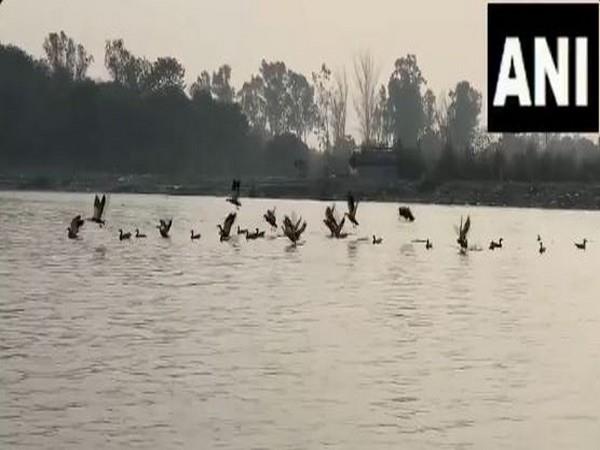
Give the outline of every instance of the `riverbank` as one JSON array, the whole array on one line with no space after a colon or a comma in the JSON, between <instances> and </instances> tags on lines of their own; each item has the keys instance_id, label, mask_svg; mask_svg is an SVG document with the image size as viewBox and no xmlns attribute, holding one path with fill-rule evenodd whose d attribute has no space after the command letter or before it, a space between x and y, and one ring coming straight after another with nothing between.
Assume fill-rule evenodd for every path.
<instances>
[{"instance_id":1,"label":"riverbank","mask_svg":"<svg viewBox=\"0 0 600 450\"><path fill-rule=\"evenodd\" d=\"M349 191L356 193L362 200L416 203L552 208L600 210L600 184L586 183L532 183L476 181L451 181L440 183L427 183L403 180L386 180L381 178L351 177L309 179L274 177L251 177L242 180L242 196L254 198L287 198L325 200L343 200ZM0 177L0 190L28 190L82 192L141 193L176 195L228 195L231 179L218 177L177 180L171 178L151 175L131 176L102 175L70 176L11 175Z\"/></svg>"}]
</instances>

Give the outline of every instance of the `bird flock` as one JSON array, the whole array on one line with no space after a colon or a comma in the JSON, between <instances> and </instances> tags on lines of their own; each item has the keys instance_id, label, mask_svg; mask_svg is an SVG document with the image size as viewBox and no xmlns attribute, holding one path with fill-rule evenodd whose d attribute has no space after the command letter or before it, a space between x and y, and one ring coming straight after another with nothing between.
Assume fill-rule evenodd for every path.
<instances>
[{"instance_id":1,"label":"bird flock","mask_svg":"<svg viewBox=\"0 0 600 450\"><path fill-rule=\"evenodd\" d=\"M354 228L359 226L357 215L359 200L351 193L347 194L347 211L340 215L336 209L335 203L326 207L323 222L329 231L329 237L336 239L344 239L350 234L343 230L347 219ZM83 220L81 213L72 218L71 222L67 229L67 238L72 239L80 239L80 232L86 221L93 222L104 228L106 222L104 218L107 207L107 198L104 193L101 198L95 194L92 216ZM302 242L301 238L307 227L306 221L292 213L284 216L281 223L282 237L286 237L295 246ZM469 246L468 235L471 228L471 219L468 215L464 221L461 215L459 226L455 226L460 254L465 254L469 251L481 251L481 247ZM231 239L234 225L237 217L237 211L232 211L225 218L222 223L217 225L220 243ZM236 179L232 181L231 196L227 197L226 201L235 206L236 210L242 207L240 199L241 181ZM238 225L235 234L245 236L246 240L264 239L267 231L257 228L253 230L243 229ZM161 237L168 240L174 219L169 219L160 219L157 228ZM263 218L273 231L279 230L275 208L266 210ZM148 236L136 228L135 234L118 228L119 234L119 241L144 238ZM415 222L415 217L409 206L399 206L398 211L399 217L408 222ZM503 240L501 236L497 241L491 240L488 249L492 251L503 249ZM413 240L412 242L424 244L426 250L433 250L433 243L430 238ZM544 254L547 250L540 235L537 238L539 254ZM585 250L589 241L585 238L580 242L574 242L575 247L580 250ZM373 234L370 239L373 245L381 245L384 239ZM201 234L191 229L189 238L193 241L201 239Z\"/></svg>"}]
</instances>

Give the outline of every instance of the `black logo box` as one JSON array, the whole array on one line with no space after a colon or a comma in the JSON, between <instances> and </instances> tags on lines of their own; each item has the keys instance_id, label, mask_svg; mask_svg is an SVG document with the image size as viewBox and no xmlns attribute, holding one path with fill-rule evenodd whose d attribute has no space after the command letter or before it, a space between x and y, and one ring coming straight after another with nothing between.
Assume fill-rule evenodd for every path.
<instances>
[{"instance_id":1,"label":"black logo box","mask_svg":"<svg viewBox=\"0 0 600 450\"><path fill-rule=\"evenodd\" d=\"M488 7L488 89L488 132L598 132L599 122L598 60L599 20L597 3L526 4L490 3ZM556 59L558 37L569 37L569 106L557 106L552 90L548 83L546 91L546 106L520 106L516 97L508 97L504 107L494 107L493 103L505 41L506 37L519 37L533 104L534 96L534 37L545 37L552 55ZM575 37L588 37L588 103L587 107L575 106ZM514 75L513 68L510 76Z\"/></svg>"}]
</instances>

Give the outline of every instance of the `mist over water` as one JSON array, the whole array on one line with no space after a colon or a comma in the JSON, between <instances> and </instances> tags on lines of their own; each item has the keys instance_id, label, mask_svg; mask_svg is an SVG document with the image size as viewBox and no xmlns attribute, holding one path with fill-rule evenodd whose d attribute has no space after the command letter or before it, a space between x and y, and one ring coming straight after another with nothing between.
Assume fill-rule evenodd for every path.
<instances>
[{"instance_id":1,"label":"mist over water","mask_svg":"<svg viewBox=\"0 0 600 450\"><path fill-rule=\"evenodd\" d=\"M219 243L216 226L232 208L221 198L112 194L105 229L86 222L78 241L67 240L66 227L75 214L91 215L92 194L1 192L0 205L0 447L67 448L337 448L341 449L440 448L532 449L595 448L600 440L600 309L598 305L600 254L600 212L411 205L417 221L409 225L398 218L397 203L361 203L358 210L359 225L346 240L330 240L322 221L326 202L243 199L236 226L267 229L265 240ZM279 219L294 210L309 222L304 245L294 248L269 230L261 215L275 205ZM470 242L486 249L459 256L453 228L463 214L472 218ZM159 218L174 218L171 240L161 239L155 227ZM132 232L136 227L149 237L120 243L117 228ZM504 237L504 249L488 252L488 241ZM431 238L435 247L430 252L412 239ZM548 250L545 255L538 255L536 236L540 233ZM572 244L588 237L588 251L578 251ZM191 243L189 235L191 228L202 233L201 240ZM382 246L370 245L371 234L384 237Z\"/></svg>"}]
</instances>

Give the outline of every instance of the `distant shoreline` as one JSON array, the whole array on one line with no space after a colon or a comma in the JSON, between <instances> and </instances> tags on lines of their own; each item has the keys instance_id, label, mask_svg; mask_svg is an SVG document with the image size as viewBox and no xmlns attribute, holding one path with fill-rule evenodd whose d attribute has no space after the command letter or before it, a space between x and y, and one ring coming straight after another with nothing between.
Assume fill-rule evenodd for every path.
<instances>
[{"instance_id":1,"label":"distant shoreline","mask_svg":"<svg viewBox=\"0 0 600 450\"><path fill-rule=\"evenodd\" d=\"M364 201L380 201L384 202L509 207L599 210L600 206L600 183L540 183L469 181L450 181L424 187L422 182L382 178L348 177L324 179L298 179L278 177L249 177L242 180L242 197L284 199L302 199L328 201L345 199L347 192L351 191ZM148 176L91 176L81 180L45 177L0 177L0 191L10 191L99 192L180 195L205 195L224 196L229 194L230 178L201 178L176 184L170 179Z\"/></svg>"}]
</instances>

